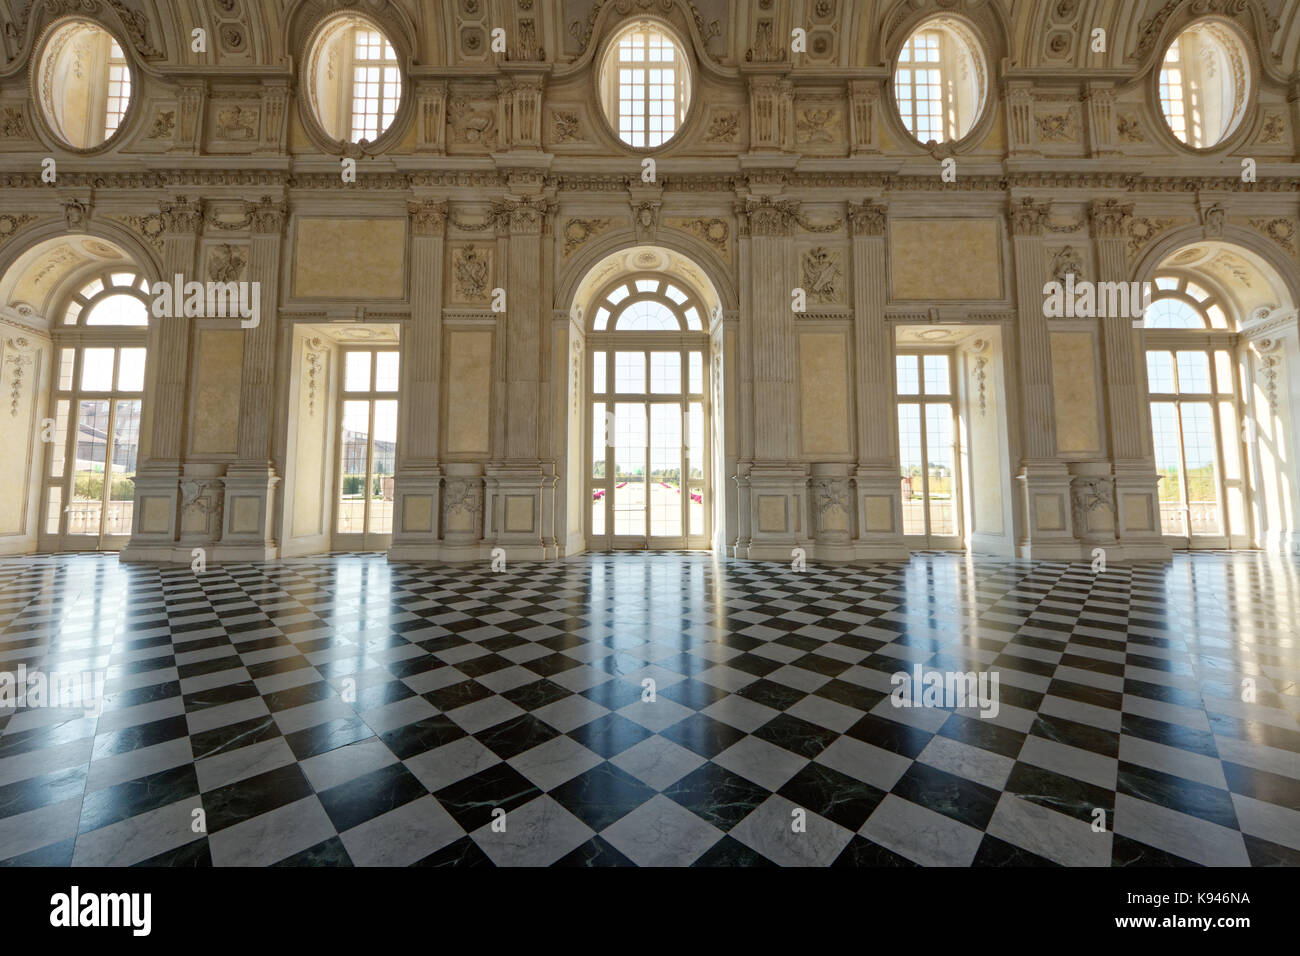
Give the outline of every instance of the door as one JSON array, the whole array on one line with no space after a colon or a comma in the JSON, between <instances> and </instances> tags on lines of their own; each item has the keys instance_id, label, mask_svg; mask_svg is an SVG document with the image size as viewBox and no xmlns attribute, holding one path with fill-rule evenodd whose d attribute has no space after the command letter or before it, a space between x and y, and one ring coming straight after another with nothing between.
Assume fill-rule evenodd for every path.
<instances>
[{"instance_id":1,"label":"door","mask_svg":"<svg viewBox=\"0 0 1300 956\"><path fill-rule=\"evenodd\" d=\"M335 501L334 547L340 550L370 551L387 550L391 543L397 426L399 376L399 352L392 349L348 349L343 352L343 386L340 392L339 427L336 440L339 465Z\"/></svg>"},{"instance_id":2,"label":"door","mask_svg":"<svg viewBox=\"0 0 1300 956\"><path fill-rule=\"evenodd\" d=\"M900 474L904 538L913 549L959 550L963 548L959 471L957 461L955 362L951 352L908 352L896 356L896 379Z\"/></svg>"}]
</instances>

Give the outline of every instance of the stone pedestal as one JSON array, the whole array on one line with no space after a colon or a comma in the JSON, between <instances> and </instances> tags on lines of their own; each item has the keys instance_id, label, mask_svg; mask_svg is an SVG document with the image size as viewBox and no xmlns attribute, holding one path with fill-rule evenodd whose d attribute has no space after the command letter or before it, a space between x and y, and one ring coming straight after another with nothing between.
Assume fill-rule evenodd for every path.
<instances>
[{"instance_id":1,"label":"stone pedestal","mask_svg":"<svg viewBox=\"0 0 1300 956\"><path fill-rule=\"evenodd\" d=\"M507 561L537 561L556 557L553 546L548 550L543 538L543 501L545 486L549 484L553 492L554 479L545 475L540 463L531 465L512 464L488 466L485 482L486 489L485 512L489 518L485 537L492 546L505 549Z\"/></svg>"},{"instance_id":2,"label":"stone pedestal","mask_svg":"<svg viewBox=\"0 0 1300 956\"><path fill-rule=\"evenodd\" d=\"M275 490L280 480L273 466L268 463L235 463L228 468L224 480L225 497L222 539L213 549L210 560L225 561L253 561L272 560L278 556L278 549L272 533L272 524Z\"/></svg>"},{"instance_id":3,"label":"stone pedestal","mask_svg":"<svg viewBox=\"0 0 1300 956\"><path fill-rule=\"evenodd\" d=\"M781 465L766 463L750 467L748 474L738 479L743 503L747 497L748 511L748 538L737 542L736 557L757 560L790 561L794 548L800 548L811 556L814 547L808 524L808 496L807 466L800 463Z\"/></svg>"},{"instance_id":4,"label":"stone pedestal","mask_svg":"<svg viewBox=\"0 0 1300 956\"><path fill-rule=\"evenodd\" d=\"M439 517L441 512L442 470L436 466L422 468L406 466L396 475L394 488L395 511L389 555L390 559L416 562L437 560L439 556Z\"/></svg>"}]
</instances>

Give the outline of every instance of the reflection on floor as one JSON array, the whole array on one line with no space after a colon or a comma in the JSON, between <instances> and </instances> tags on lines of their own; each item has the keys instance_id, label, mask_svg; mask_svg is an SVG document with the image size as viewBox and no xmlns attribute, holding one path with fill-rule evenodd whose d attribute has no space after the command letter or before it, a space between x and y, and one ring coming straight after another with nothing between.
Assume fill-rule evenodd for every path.
<instances>
[{"instance_id":1,"label":"reflection on floor","mask_svg":"<svg viewBox=\"0 0 1300 956\"><path fill-rule=\"evenodd\" d=\"M524 864L528 865L977 864L1300 864L1299 573L1296 563L1252 553L1179 555L1170 565L1114 566L1095 576L1087 566L921 554L904 564L839 569L731 562L698 553L588 555L555 565L453 568L389 564L382 555L336 556L191 571L123 566L111 555L0 560L0 672L92 677L80 705L94 708L94 676L105 676L102 714L37 705L0 709L0 859L13 864ZM890 676L921 666L946 678L963 671L997 678L996 707L894 706Z\"/></svg>"}]
</instances>

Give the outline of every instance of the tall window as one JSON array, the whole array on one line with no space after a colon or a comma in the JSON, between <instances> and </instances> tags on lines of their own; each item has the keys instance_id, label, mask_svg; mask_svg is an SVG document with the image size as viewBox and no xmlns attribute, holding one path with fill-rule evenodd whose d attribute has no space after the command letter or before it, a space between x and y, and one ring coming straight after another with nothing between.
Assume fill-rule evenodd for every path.
<instances>
[{"instance_id":1,"label":"tall window","mask_svg":"<svg viewBox=\"0 0 1300 956\"><path fill-rule=\"evenodd\" d=\"M952 354L945 352L902 353L896 356L897 411L899 428L901 489L904 535L913 537L920 546L946 548L961 547L959 484L956 451L954 365Z\"/></svg>"},{"instance_id":2,"label":"tall window","mask_svg":"<svg viewBox=\"0 0 1300 956\"><path fill-rule=\"evenodd\" d=\"M1243 450L1240 436L1237 371L1228 319L1215 294L1189 277L1169 273L1155 278L1157 291L1143 323L1148 330L1146 360L1155 463L1160 478L1158 492L1162 533L1184 546L1226 547L1228 534L1247 534Z\"/></svg>"},{"instance_id":3,"label":"tall window","mask_svg":"<svg viewBox=\"0 0 1300 956\"><path fill-rule=\"evenodd\" d=\"M1233 30L1215 21L1201 21L1183 30L1167 49L1161 65L1158 87L1160 102L1166 123L1176 138L1194 148L1209 148L1223 140L1238 126L1246 108L1249 64L1242 42Z\"/></svg>"},{"instance_id":4,"label":"tall window","mask_svg":"<svg viewBox=\"0 0 1300 956\"><path fill-rule=\"evenodd\" d=\"M603 296L595 311L591 326L589 432L592 438L588 488L590 504L588 543L592 548L660 548L707 547L709 534L708 426L706 369L709 343L700 302L672 282L654 275L620 281Z\"/></svg>"},{"instance_id":5,"label":"tall window","mask_svg":"<svg viewBox=\"0 0 1300 956\"><path fill-rule=\"evenodd\" d=\"M373 141L394 120L400 100L401 91L396 55L390 43L378 30L355 28L354 40L353 81L351 95L351 139L354 143L364 139Z\"/></svg>"},{"instance_id":6,"label":"tall window","mask_svg":"<svg viewBox=\"0 0 1300 956\"><path fill-rule=\"evenodd\" d=\"M671 139L683 122L689 101L689 74L683 50L670 35L652 23L642 23L627 29L610 44L601 70L602 102L606 115L622 140L633 147L656 147Z\"/></svg>"},{"instance_id":7,"label":"tall window","mask_svg":"<svg viewBox=\"0 0 1300 956\"><path fill-rule=\"evenodd\" d=\"M384 545L381 536L391 536L397 431L399 372L399 354L396 350L350 349L343 352L343 384L339 417L340 427L338 440L339 474L336 514L336 534L347 537L345 543L367 549Z\"/></svg>"},{"instance_id":8,"label":"tall window","mask_svg":"<svg viewBox=\"0 0 1300 956\"><path fill-rule=\"evenodd\" d=\"M893 85L896 105L904 126L921 143L957 140L966 135L982 109L985 96L985 74L983 57L972 34L955 20L940 18L929 22L908 37L898 54Z\"/></svg>"},{"instance_id":9,"label":"tall window","mask_svg":"<svg viewBox=\"0 0 1300 956\"><path fill-rule=\"evenodd\" d=\"M135 272L122 271L100 275L82 287L66 306L62 327L56 334L58 364L53 397L53 435L46 466L44 531L47 545L55 550L114 549L122 547L132 532L134 481L138 457L146 359L145 330L148 321L147 282Z\"/></svg>"}]
</instances>

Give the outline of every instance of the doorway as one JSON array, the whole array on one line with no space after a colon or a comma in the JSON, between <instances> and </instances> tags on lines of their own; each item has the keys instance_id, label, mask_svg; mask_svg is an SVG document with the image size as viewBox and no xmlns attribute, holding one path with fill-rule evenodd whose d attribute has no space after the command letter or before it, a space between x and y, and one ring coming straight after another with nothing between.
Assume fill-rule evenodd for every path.
<instances>
[{"instance_id":1,"label":"doorway","mask_svg":"<svg viewBox=\"0 0 1300 956\"><path fill-rule=\"evenodd\" d=\"M905 541L915 550L960 550L964 547L960 473L957 463L957 397L954 353L946 350L901 350L896 356L896 394L903 529Z\"/></svg>"},{"instance_id":2,"label":"doorway","mask_svg":"<svg viewBox=\"0 0 1300 956\"><path fill-rule=\"evenodd\" d=\"M592 550L631 549L704 549L710 546L712 505L709 472L709 342L702 318L705 312L693 295L661 276L640 275L618 280L598 301L589 335L587 426L591 439L587 464L587 547Z\"/></svg>"}]
</instances>

